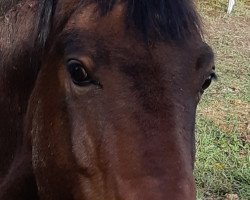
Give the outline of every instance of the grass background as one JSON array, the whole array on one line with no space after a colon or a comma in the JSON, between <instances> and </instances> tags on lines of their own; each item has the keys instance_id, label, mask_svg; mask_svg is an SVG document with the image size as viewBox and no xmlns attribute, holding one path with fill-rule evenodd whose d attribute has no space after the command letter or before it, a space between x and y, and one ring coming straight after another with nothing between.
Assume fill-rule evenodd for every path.
<instances>
[{"instance_id":1,"label":"grass background","mask_svg":"<svg viewBox=\"0 0 250 200\"><path fill-rule=\"evenodd\" d=\"M250 200L250 68L250 0L236 0L235 8L231 15L226 14L227 0L197 0L197 7L204 21L205 39L213 48L216 54L216 66L219 79L204 95L197 111L197 158L195 172L199 200L239 200ZM0 15L12 5L19 0L0 0Z\"/></svg>"},{"instance_id":2,"label":"grass background","mask_svg":"<svg viewBox=\"0 0 250 200\"><path fill-rule=\"evenodd\" d=\"M250 200L250 0L236 0L236 4L233 11L230 15L226 14L227 0L198 0L197 6L204 23L205 39L214 49L216 56L216 69L219 79L216 83L212 84L211 88L204 94L197 111L197 131L196 135L197 139L197 159L196 163L195 174L198 191L198 199L203 200L221 199L242 200Z\"/></svg>"}]
</instances>

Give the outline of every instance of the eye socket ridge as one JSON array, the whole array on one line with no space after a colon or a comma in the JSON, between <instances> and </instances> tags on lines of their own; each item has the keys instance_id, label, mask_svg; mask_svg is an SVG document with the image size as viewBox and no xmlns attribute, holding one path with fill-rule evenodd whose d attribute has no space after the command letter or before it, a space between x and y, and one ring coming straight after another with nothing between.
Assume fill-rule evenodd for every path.
<instances>
[{"instance_id":1,"label":"eye socket ridge","mask_svg":"<svg viewBox=\"0 0 250 200\"><path fill-rule=\"evenodd\" d=\"M87 68L82 62L76 59L68 59L66 63L66 67L68 72L69 72L71 79L74 84L78 86L87 86L91 84L99 85L99 82L95 80L90 76L89 75L86 68Z\"/></svg>"}]
</instances>

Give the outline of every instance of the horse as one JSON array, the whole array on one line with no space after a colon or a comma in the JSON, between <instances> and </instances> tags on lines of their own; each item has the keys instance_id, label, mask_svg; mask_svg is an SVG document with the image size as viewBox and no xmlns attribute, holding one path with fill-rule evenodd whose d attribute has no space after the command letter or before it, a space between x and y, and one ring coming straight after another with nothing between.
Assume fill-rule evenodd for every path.
<instances>
[{"instance_id":1,"label":"horse","mask_svg":"<svg viewBox=\"0 0 250 200\"><path fill-rule=\"evenodd\" d=\"M1 0L0 3L0 16L5 13L6 13L6 10L7 12L10 8L15 6L20 0Z\"/></svg>"},{"instance_id":2,"label":"horse","mask_svg":"<svg viewBox=\"0 0 250 200\"><path fill-rule=\"evenodd\" d=\"M0 21L0 180L0 200L7 200L58 200L189 200L195 200L196 192L193 171L195 159L195 120L196 108L202 94L209 86L215 77L214 56L212 49L203 41L201 21L192 0L163 0L159 1L149 0L66 0L62 1L52 0L22 0L3 15Z\"/></svg>"}]
</instances>

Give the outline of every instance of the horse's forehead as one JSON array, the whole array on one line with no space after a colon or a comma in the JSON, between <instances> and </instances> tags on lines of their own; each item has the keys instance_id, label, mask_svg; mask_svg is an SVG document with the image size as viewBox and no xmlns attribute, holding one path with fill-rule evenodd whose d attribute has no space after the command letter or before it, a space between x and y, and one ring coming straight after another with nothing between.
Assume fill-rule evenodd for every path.
<instances>
[{"instance_id":1,"label":"horse's forehead","mask_svg":"<svg viewBox=\"0 0 250 200\"><path fill-rule=\"evenodd\" d=\"M195 46L200 46L200 41L197 41L190 45L183 45L184 48L179 48L175 45L167 42L158 42L152 46L154 48L147 48L147 46L135 33L131 28L132 26L128 29L126 23L125 8L124 4L119 2L113 8L108 14L104 16L100 16L100 13L98 13L98 9L96 4L91 4L87 6L82 6L77 9L69 20L65 27L65 30L69 30L74 29L86 32L86 31L95 34L91 36L102 37L101 38L103 42L104 39L108 45L104 45L110 49L115 49L118 47L126 51L119 52L119 54L126 53L134 55L133 58L140 56L142 58L147 56L147 59L153 59L157 60L161 63L170 60L174 62L176 57L177 60L184 56L187 57L187 55L195 53L191 50L196 49ZM97 40L99 38L91 37L91 40ZM148 55L150 52L151 56L149 58ZM171 59L166 58L171 56Z\"/></svg>"},{"instance_id":2,"label":"horse's forehead","mask_svg":"<svg viewBox=\"0 0 250 200\"><path fill-rule=\"evenodd\" d=\"M95 32L106 35L107 34L112 34L123 31L124 27L125 20L124 19L124 8L123 4L116 4L112 10L108 13L109 14L104 16L100 16L97 10L97 5L95 4L89 4L91 5L81 7L77 9L68 22L65 28L66 29L82 29L86 31Z\"/></svg>"}]
</instances>

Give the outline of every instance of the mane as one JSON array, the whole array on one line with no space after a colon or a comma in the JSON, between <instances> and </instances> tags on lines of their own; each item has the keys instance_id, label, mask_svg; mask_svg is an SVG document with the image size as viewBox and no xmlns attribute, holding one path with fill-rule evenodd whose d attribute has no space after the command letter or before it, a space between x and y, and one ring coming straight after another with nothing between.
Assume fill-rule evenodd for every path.
<instances>
[{"instance_id":1,"label":"mane","mask_svg":"<svg viewBox=\"0 0 250 200\"><path fill-rule=\"evenodd\" d=\"M187 40L191 34L195 33L202 34L201 23L192 0L122 0L75 0L70 3L76 5L71 7L71 11L64 16L59 27L62 27L63 25L78 6L83 5L96 4L97 6L100 17L107 15L112 10L116 3L122 2L125 6L125 22L128 27L133 26L143 38L147 41L163 40L164 41L174 41L174 42ZM40 14L38 28L38 42L44 45L53 26L53 21L52 19L57 7L57 0L40 0Z\"/></svg>"},{"instance_id":2,"label":"mane","mask_svg":"<svg viewBox=\"0 0 250 200\"><path fill-rule=\"evenodd\" d=\"M139 32L145 39L150 40L158 39L163 40L169 41L173 40L174 41L185 40L191 33L196 32L201 33L200 21L192 0L123 0L126 6L126 11L125 15L127 16L126 21L127 25L134 25ZM93 0L90 2L96 2L99 7L101 15L105 15L112 10L113 6L120 0Z\"/></svg>"}]
</instances>

